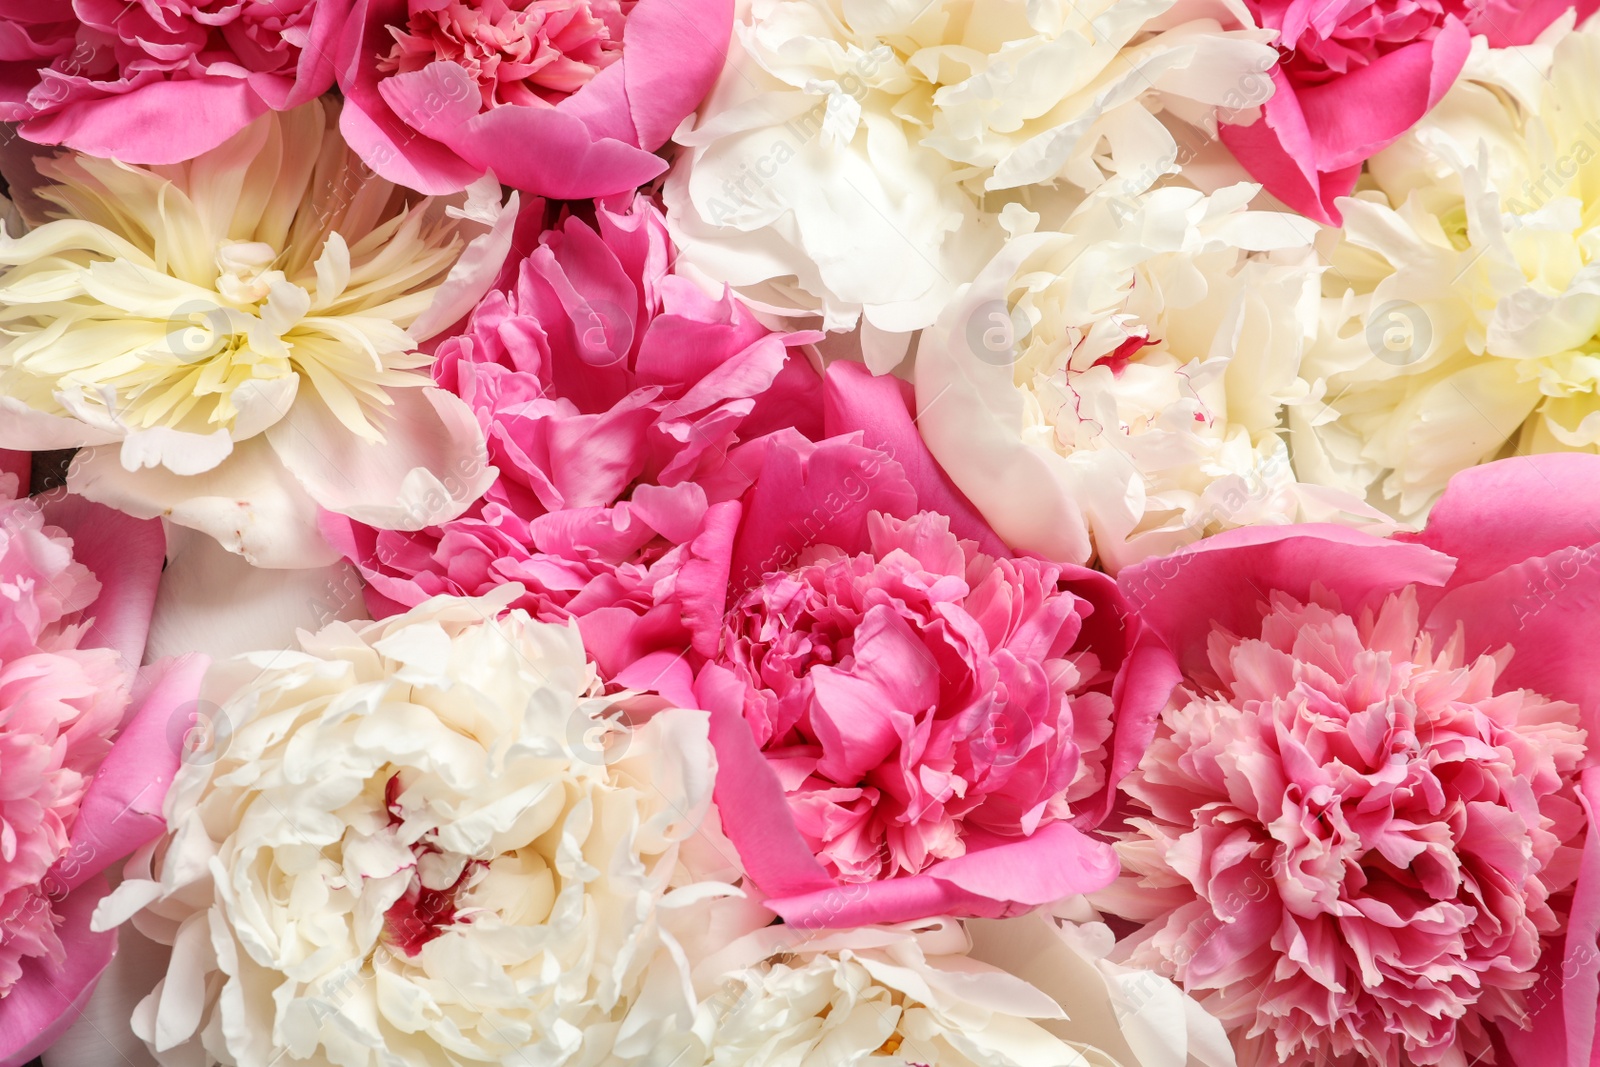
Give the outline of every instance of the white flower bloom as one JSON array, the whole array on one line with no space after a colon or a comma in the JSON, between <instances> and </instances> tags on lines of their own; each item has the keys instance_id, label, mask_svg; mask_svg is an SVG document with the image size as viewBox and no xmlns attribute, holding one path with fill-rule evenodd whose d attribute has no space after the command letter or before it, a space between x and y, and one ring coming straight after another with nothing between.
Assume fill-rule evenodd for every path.
<instances>
[{"instance_id":1,"label":"white flower bloom","mask_svg":"<svg viewBox=\"0 0 1600 1067\"><path fill-rule=\"evenodd\" d=\"M1315 226L1293 215L1244 210L1257 188L1246 183L1207 195L1174 186L1123 199L1090 200L1058 230L1025 233L1031 220L1015 217L1019 232L921 338L914 367L920 430L939 463L1010 546L1080 564L1095 557L1111 571L1229 526L1292 521L1337 509L1336 501L1315 499L1295 484L1278 430L1281 404L1296 396L1298 358L1316 328L1317 280L1308 245Z\"/></svg>"},{"instance_id":2,"label":"white flower bloom","mask_svg":"<svg viewBox=\"0 0 1600 1067\"><path fill-rule=\"evenodd\" d=\"M211 152L180 165L137 167L75 154L37 160L55 216L22 236L0 235L0 325L9 339L0 350L0 447L27 449L90 446L72 473L72 489L142 517L160 515L205 532L261 566L306 566L329 564L335 556L316 533L315 505L389 525L414 528L458 514L493 477L475 420L459 400L433 388L417 344L464 314L491 281L507 251L517 202L500 205L498 185L486 180L457 202L418 197L364 172L339 137L330 104L315 102L289 112L268 114Z\"/></svg>"},{"instance_id":3,"label":"white flower bloom","mask_svg":"<svg viewBox=\"0 0 1600 1067\"><path fill-rule=\"evenodd\" d=\"M1271 32L1255 29L1244 5L1228 0L753 0L741 13L721 81L676 137L686 148L665 187L669 223L685 264L777 311L823 314L828 329L851 327L862 312L873 330L900 334L929 326L960 283L969 280L1001 244L1000 209L1016 201L1046 213L1115 177L1132 192L1173 171L1180 147L1166 124L1209 126L1214 108L1247 109L1270 96Z\"/></svg>"},{"instance_id":4,"label":"white flower bloom","mask_svg":"<svg viewBox=\"0 0 1600 1067\"><path fill-rule=\"evenodd\" d=\"M830 1067L835 1064L963 1067L1233 1067L1233 1057L1222 1028L1168 981L1150 972L1117 967L1102 960L1113 939L1103 926L1062 926L1041 912L1014 920L972 921L965 927L954 919L809 934L794 927L767 927L752 931L697 963L694 976L703 997L695 1025L675 1053L685 1067Z\"/></svg>"},{"instance_id":5,"label":"white flower bloom","mask_svg":"<svg viewBox=\"0 0 1600 1067\"><path fill-rule=\"evenodd\" d=\"M1600 448L1600 27L1592 26L1550 43L1515 49L1476 49L1457 84L1409 135L1374 158L1357 196L1343 203L1345 224L1325 274L1323 327L1301 370L1313 389L1292 413L1294 464L1301 478L1360 494L1407 522L1422 520L1452 475L1470 466L1509 455Z\"/></svg>"},{"instance_id":6,"label":"white flower bloom","mask_svg":"<svg viewBox=\"0 0 1600 1067\"><path fill-rule=\"evenodd\" d=\"M535 622L519 610L496 619L520 588L479 600L439 598L381 623L331 625L290 652L245 656L212 669L215 743L181 768L166 802L171 834L133 858L129 876L95 914L100 929L139 913L139 929L174 947L165 979L135 1013L134 1028L167 1067L204 1063L416 1067L453 1063L533 1063L554 1067L647 1063L664 1034L688 1028L694 1009L681 949L663 919L732 888L693 882L679 850L707 816L715 764L704 712L667 709L632 727L619 723L596 681L575 629Z\"/></svg>"}]
</instances>

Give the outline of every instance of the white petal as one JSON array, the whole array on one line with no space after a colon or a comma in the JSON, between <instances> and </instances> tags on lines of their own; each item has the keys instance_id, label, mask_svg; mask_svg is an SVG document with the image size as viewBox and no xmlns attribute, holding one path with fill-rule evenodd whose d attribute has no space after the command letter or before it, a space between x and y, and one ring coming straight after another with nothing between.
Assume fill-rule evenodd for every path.
<instances>
[{"instance_id":1,"label":"white petal","mask_svg":"<svg viewBox=\"0 0 1600 1067\"><path fill-rule=\"evenodd\" d=\"M274 650L291 646L297 629L316 631L331 621L366 619L359 574L343 560L328 567L270 570L254 567L204 534L179 527L169 528L169 560L161 580L152 621L147 659L197 650L217 660L257 650Z\"/></svg>"},{"instance_id":2,"label":"white petal","mask_svg":"<svg viewBox=\"0 0 1600 1067\"><path fill-rule=\"evenodd\" d=\"M181 476L162 468L125 471L114 448L91 448L78 453L68 477L71 491L142 518L163 517L176 524L204 532L255 565L274 568L327 567L339 558L318 531L316 505L283 466L263 436L239 443L225 462L201 475Z\"/></svg>"},{"instance_id":3,"label":"white petal","mask_svg":"<svg viewBox=\"0 0 1600 1067\"><path fill-rule=\"evenodd\" d=\"M418 529L454 518L482 494L498 473L488 463L486 446L472 410L456 396L434 388L397 390L382 429L384 443L369 443L350 434L315 393L302 394L289 417L266 432L267 439L310 496L321 506L370 524L391 529Z\"/></svg>"}]
</instances>

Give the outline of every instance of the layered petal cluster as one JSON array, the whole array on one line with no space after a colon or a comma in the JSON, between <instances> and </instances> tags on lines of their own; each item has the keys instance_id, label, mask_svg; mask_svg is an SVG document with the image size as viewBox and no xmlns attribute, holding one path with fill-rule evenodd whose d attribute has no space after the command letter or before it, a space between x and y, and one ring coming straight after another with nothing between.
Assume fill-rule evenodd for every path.
<instances>
[{"instance_id":1,"label":"layered petal cluster","mask_svg":"<svg viewBox=\"0 0 1600 1067\"><path fill-rule=\"evenodd\" d=\"M0 351L0 446L34 449L88 446L71 474L72 490L143 517L162 515L205 532L260 566L307 566L333 561L315 526L315 505L412 529L457 514L492 477L472 414L453 396L432 388L417 344L464 314L488 286L509 245L513 218L490 181L461 203L415 197L363 171L335 130L334 104L319 102L257 120L215 149L183 165L136 167L77 154L36 161L49 184L37 192L57 216L22 235L0 238L0 319L8 338Z\"/></svg>"},{"instance_id":2,"label":"layered petal cluster","mask_svg":"<svg viewBox=\"0 0 1600 1067\"><path fill-rule=\"evenodd\" d=\"M341 125L352 146L378 174L433 196L458 191L488 171L519 190L559 198L586 198L626 192L659 175L667 165L653 154L700 102L720 71L734 10L730 0L356 0L338 47L338 85L347 102Z\"/></svg>"},{"instance_id":3,"label":"layered petal cluster","mask_svg":"<svg viewBox=\"0 0 1600 1067\"><path fill-rule=\"evenodd\" d=\"M1168 982L1154 974L1115 967L1098 958L1112 940L1104 926L1063 924L1038 914L1020 919L971 923L971 932L949 919L808 935L784 925L749 931L696 965L697 986L707 988L692 1032L684 1035L680 1062L698 1067L771 1067L792 1063L938 1064L942 1067L1185 1067L1231 1067L1234 1061L1220 1027Z\"/></svg>"},{"instance_id":4,"label":"layered petal cluster","mask_svg":"<svg viewBox=\"0 0 1600 1067\"><path fill-rule=\"evenodd\" d=\"M438 598L403 616L357 627L336 623L284 653L250 655L215 668L206 683L227 736L210 761L185 765L168 800L169 836L136 855L129 877L95 913L102 928L140 911L139 926L174 949L165 980L135 1013L134 1028L162 1063L220 1062L349 1063L530 1062L560 1066L645 1063L657 1040L693 1013L682 959L661 917L720 890L689 884L678 846L703 826L715 765L703 712L664 709L634 726L601 691L574 629L535 621L510 605L512 590L484 600Z\"/></svg>"},{"instance_id":5,"label":"layered petal cluster","mask_svg":"<svg viewBox=\"0 0 1600 1067\"><path fill-rule=\"evenodd\" d=\"M269 110L289 110L315 99L334 84L334 50L351 0L273 0L269 3L164 0L159 3L110 0L29 0L5 6L6 32L0 51L0 121L15 122L26 139L138 164L176 164L211 150Z\"/></svg>"},{"instance_id":6,"label":"layered petal cluster","mask_svg":"<svg viewBox=\"0 0 1600 1067\"><path fill-rule=\"evenodd\" d=\"M1568 911L1593 910L1594 880L1578 881L1587 822L1583 800L1600 702L1575 648L1592 638L1595 535L1581 517L1600 458L1543 457L1490 464L1455 481L1418 544L1387 541L1329 526L1225 532L1179 554L1124 570L1123 583L1148 588L1146 620L1177 654L1183 675L1146 754L1122 787L1135 802L1119 851L1126 879L1100 903L1142 927L1119 948L1119 958L1169 974L1229 1028L1242 1063L1435 1064L1494 1062L1495 1049L1530 1041L1531 1016L1551 1005L1529 997L1542 965L1583 956L1583 944L1567 939Z\"/></svg>"},{"instance_id":7,"label":"layered petal cluster","mask_svg":"<svg viewBox=\"0 0 1600 1067\"><path fill-rule=\"evenodd\" d=\"M1261 26L1277 30L1281 61L1270 71L1275 90L1250 125L1223 125L1219 135L1247 170L1280 200L1316 220L1336 226L1341 219L1334 200L1352 193L1364 161L1411 129L1443 96L1461 72L1471 46L1471 35L1485 8L1483 0L1360 0L1354 3L1328 4L1310 0L1246 0Z\"/></svg>"},{"instance_id":8,"label":"layered petal cluster","mask_svg":"<svg viewBox=\"0 0 1600 1067\"><path fill-rule=\"evenodd\" d=\"M754 443L730 462L760 466L745 496L728 571L731 607L695 680L698 705L710 709L720 768L717 798L726 830L769 908L802 927L831 927L948 915L1010 915L1106 884L1116 873L1109 849L1081 832L1103 818L1114 783L1138 756L1171 678L1160 663L1147 663L1139 622L1107 576L1070 565L1013 557L939 473L917 438L904 389L853 364L834 364L828 372L828 437L811 443L788 431ZM695 589L703 600L722 590Z\"/></svg>"},{"instance_id":9,"label":"layered petal cluster","mask_svg":"<svg viewBox=\"0 0 1600 1067\"><path fill-rule=\"evenodd\" d=\"M480 595L510 581L524 586L516 605L547 621L578 620L588 651L608 679L642 660L637 683L663 687L654 663L681 658L700 614L713 653L737 508L729 502L745 490L750 476L729 456L740 444L784 426L811 437L821 433L821 381L798 346L819 335L771 333L729 294L715 299L672 271L672 251L659 210L643 196L596 206L591 217L548 217L542 204L530 208L519 231L533 247L477 306L463 332L441 343L433 373L440 386L463 398L476 415L500 477L462 517L415 533L378 529L330 518L329 534L370 581L369 603L380 613L411 607L436 594ZM696 575L716 600L699 606L679 588L684 574Z\"/></svg>"},{"instance_id":10,"label":"layered petal cluster","mask_svg":"<svg viewBox=\"0 0 1600 1067\"><path fill-rule=\"evenodd\" d=\"M1317 272L1309 255L1310 223L1284 213L1245 210L1257 187L1239 184L1209 195L1173 186L1130 197L1091 198L1058 229L1033 230L1037 219L1017 218L1019 231L920 340L914 365L920 430L937 460L1009 546L1053 559L1100 563L1110 570L1237 525L1289 522L1364 506L1297 486L1280 430L1283 403L1305 393L1295 369L1317 326Z\"/></svg>"},{"instance_id":11,"label":"layered petal cluster","mask_svg":"<svg viewBox=\"0 0 1600 1067\"><path fill-rule=\"evenodd\" d=\"M162 560L163 539L157 523L136 521L82 501L53 500L47 505L17 496L18 478L0 474L0 763L4 776L0 792L0 1062L10 1067L30 1060L64 1029L115 951L115 937L89 933L88 913L107 890L101 872L114 861L160 832L160 802L177 755L162 743L184 679L158 681L159 669L139 682L139 706L129 712Z\"/></svg>"},{"instance_id":12,"label":"layered petal cluster","mask_svg":"<svg viewBox=\"0 0 1600 1067\"><path fill-rule=\"evenodd\" d=\"M1216 109L1257 105L1270 87L1271 33L1255 29L1243 4L1182 0L1024 3L1020 0L936 0L932 3L864 4L838 0L756 0L740 18L721 79L694 120L676 135L686 149L664 188L674 235L690 264L762 304L786 311L822 314L829 329L853 326L864 313L870 332L902 333L930 326L960 283L973 277L1004 240L998 213L1008 202L1050 212L1111 180L1131 194L1175 169L1182 136L1196 140Z\"/></svg>"},{"instance_id":13,"label":"layered petal cluster","mask_svg":"<svg viewBox=\"0 0 1600 1067\"><path fill-rule=\"evenodd\" d=\"M1365 496L1404 520L1420 520L1454 473L1496 457L1564 450L1595 451L1600 444L1600 340L1600 266L1595 260L1600 181L1600 30L1590 27L1549 44L1481 53L1469 62L1462 79L1415 130L1370 161L1371 185L1343 203L1346 223L1325 274L1323 326L1301 369L1312 389L1290 413L1298 476Z\"/></svg>"}]
</instances>

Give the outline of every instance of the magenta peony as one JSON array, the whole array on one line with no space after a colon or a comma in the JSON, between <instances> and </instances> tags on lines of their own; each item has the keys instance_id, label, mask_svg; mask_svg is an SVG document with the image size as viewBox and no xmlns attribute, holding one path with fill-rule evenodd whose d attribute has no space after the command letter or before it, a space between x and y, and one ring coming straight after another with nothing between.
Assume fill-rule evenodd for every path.
<instances>
[{"instance_id":1,"label":"magenta peony","mask_svg":"<svg viewBox=\"0 0 1600 1067\"><path fill-rule=\"evenodd\" d=\"M24 138L42 144L63 144L87 154L139 164L176 164L214 148L269 110L288 110L314 99L334 84L333 55L338 33L349 15L350 0L161 0L13 0L0 5L6 23L0 37L0 121L17 122Z\"/></svg>"},{"instance_id":2,"label":"magenta peony","mask_svg":"<svg viewBox=\"0 0 1600 1067\"><path fill-rule=\"evenodd\" d=\"M0 473L0 840L0 1066L15 1067L40 1052L70 1021L115 951L115 936L90 933L88 916L109 887L99 875L109 864L162 831L161 801L177 761L166 729L178 704L195 696L201 663L188 662L137 674L165 549L160 527L72 498L41 504L16 495L19 479ZM129 715L130 696L136 694L140 708Z\"/></svg>"},{"instance_id":3,"label":"magenta peony","mask_svg":"<svg viewBox=\"0 0 1600 1067\"><path fill-rule=\"evenodd\" d=\"M513 187L553 198L586 198L630 191L666 170L666 162L652 155L699 103L720 71L732 27L733 3L724 0L357 0L339 49L338 83L347 100L341 127L352 148L381 176L432 195L458 191L488 170Z\"/></svg>"},{"instance_id":4,"label":"magenta peony","mask_svg":"<svg viewBox=\"0 0 1600 1067\"><path fill-rule=\"evenodd\" d=\"M828 370L828 437L816 444L785 433L764 440L757 481L742 499L742 519L730 562L734 600L712 660L698 671L696 696L710 712L719 765L717 798L724 826L768 906L793 924L816 927L899 921L941 914L1005 916L1103 886L1117 874L1110 848L1083 833L1103 817L1112 785L1139 756L1172 678L1155 662L1113 581L1095 571L1012 556L934 467L912 424L904 383L872 377L858 364L836 364Z\"/></svg>"},{"instance_id":5,"label":"magenta peony","mask_svg":"<svg viewBox=\"0 0 1600 1067\"><path fill-rule=\"evenodd\" d=\"M1596 576L1588 566L1600 537L1591 525L1600 457L1569 454L1502 461L1458 475L1412 544L1321 526L1237 530L1124 571L1120 578L1150 627L1176 652L1182 676L1147 753L1122 787L1133 801L1120 851L1126 876L1099 899L1106 909L1143 925L1122 947L1126 959L1175 978L1231 1031L1242 1064L1466 1064L1498 1062L1495 1049L1522 1042L1537 1004L1528 996L1546 956L1559 960L1584 842L1586 818L1579 794L1600 701L1588 660L1596 635Z\"/></svg>"},{"instance_id":6,"label":"magenta peony","mask_svg":"<svg viewBox=\"0 0 1600 1067\"><path fill-rule=\"evenodd\" d=\"M1219 135L1253 177L1282 202L1321 223L1340 224L1335 199L1352 193L1363 162L1401 136L1441 99L1462 69L1469 51L1471 26L1482 9L1482 0L1358 0L1334 4L1323 0L1245 0L1260 26L1279 31L1280 63L1271 70L1274 93L1261 107L1261 116L1248 125L1223 125Z\"/></svg>"},{"instance_id":7,"label":"magenta peony","mask_svg":"<svg viewBox=\"0 0 1600 1067\"><path fill-rule=\"evenodd\" d=\"M729 455L738 444L787 425L812 436L821 433L820 381L798 348L816 334L772 334L728 295L716 300L670 270L672 253L659 209L639 196L619 205L596 204L591 222L569 214L541 234L546 209L536 204L522 216L517 246L534 248L475 309L464 333L441 344L433 370L438 383L465 399L477 415L500 477L464 517L420 532L381 531L330 515L324 519L327 536L366 574L372 609L382 616L444 593L475 597L511 581L528 590L516 604L545 622L577 619L589 652L605 673L689 699L690 669L682 653L692 640L691 619L704 612L712 653L723 603L736 498L750 480ZM677 595L680 574L705 571L706 601Z\"/></svg>"}]
</instances>

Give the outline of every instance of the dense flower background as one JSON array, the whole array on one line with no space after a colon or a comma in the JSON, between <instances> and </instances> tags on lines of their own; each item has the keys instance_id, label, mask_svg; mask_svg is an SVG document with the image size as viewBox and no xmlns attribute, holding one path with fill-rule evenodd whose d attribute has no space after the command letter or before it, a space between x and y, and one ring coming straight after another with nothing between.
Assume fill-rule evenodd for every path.
<instances>
[{"instance_id":1,"label":"dense flower background","mask_svg":"<svg viewBox=\"0 0 1600 1067\"><path fill-rule=\"evenodd\" d=\"M0 1067L1302 1067L1593 1067L1600 1062L1600 734L1600 17L1589 0L0 0Z\"/></svg>"}]
</instances>

